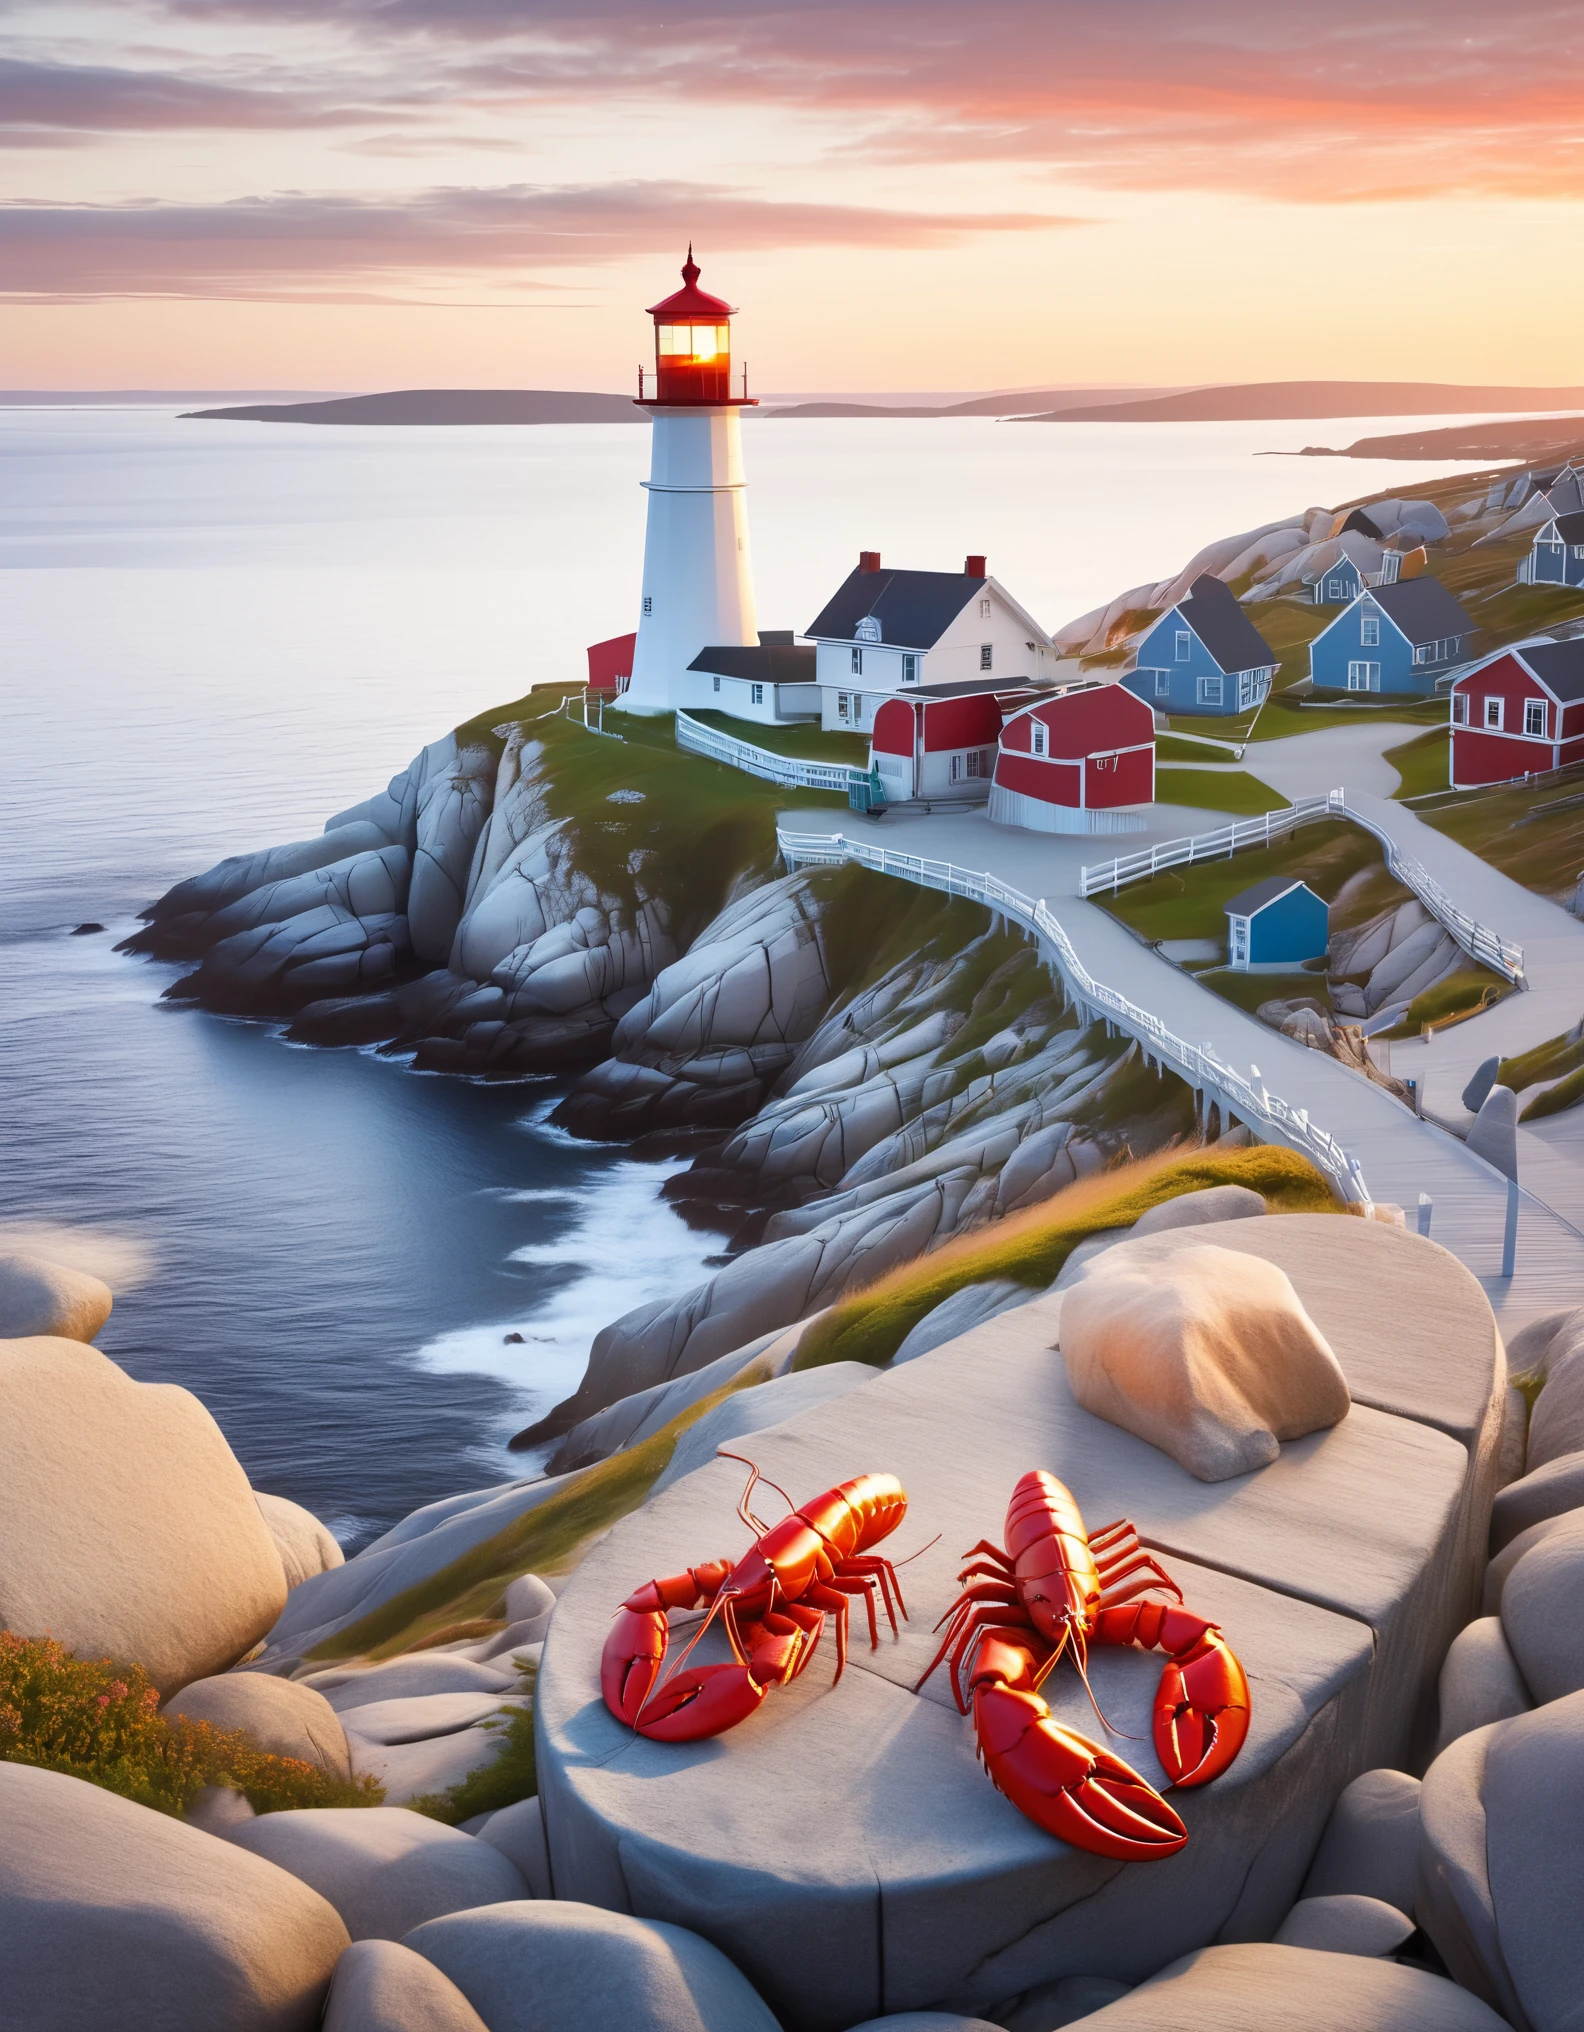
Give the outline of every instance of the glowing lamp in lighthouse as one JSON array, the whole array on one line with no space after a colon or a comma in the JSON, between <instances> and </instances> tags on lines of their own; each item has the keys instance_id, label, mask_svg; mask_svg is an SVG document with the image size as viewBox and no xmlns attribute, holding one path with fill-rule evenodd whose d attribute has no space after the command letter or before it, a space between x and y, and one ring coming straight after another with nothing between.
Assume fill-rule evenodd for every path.
<instances>
[{"instance_id":1,"label":"glowing lamp in lighthouse","mask_svg":"<svg viewBox=\"0 0 1584 2032\"><path fill-rule=\"evenodd\" d=\"M689 247L682 288L648 310L654 324L655 365L652 379L640 368L638 401L652 416L652 444L641 604L631 683L621 702L630 710L655 713L709 702L713 689L709 676L688 670L689 663L707 646L758 643L740 429L740 409L757 405L746 394L746 370L740 395L731 395L731 321L735 308L697 286L700 272Z\"/></svg>"}]
</instances>

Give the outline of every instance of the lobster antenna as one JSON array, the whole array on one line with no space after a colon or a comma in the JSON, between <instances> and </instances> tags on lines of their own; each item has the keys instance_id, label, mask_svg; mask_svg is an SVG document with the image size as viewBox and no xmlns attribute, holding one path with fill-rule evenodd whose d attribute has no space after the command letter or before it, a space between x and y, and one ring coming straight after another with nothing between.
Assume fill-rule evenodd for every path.
<instances>
[{"instance_id":1,"label":"lobster antenna","mask_svg":"<svg viewBox=\"0 0 1584 2032\"><path fill-rule=\"evenodd\" d=\"M1080 1639L1076 1639L1070 1651L1074 1663L1096 1716L1107 1733L1131 1741L1143 1739L1120 1729L1111 1724L1100 1707L1089 1679L1086 1666L1087 1647Z\"/></svg>"},{"instance_id":2,"label":"lobster antenna","mask_svg":"<svg viewBox=\"0 0 1584 2032\"><path fill-rule=\"evenodd\" d=\"M942 1533L937 1533L934 1538L928 1541L911 1555L904 1559L892 1561L891 1566L897 1567L911 1563L930 1549L941 1539Z\"/></svg>"},{"instance_id":3,"label":"lobster antenna","mask_svg":"<svg viewBox=\"0 0 1584 2032\"><path fill-rule=\"evenodd\" d=\"M637 1712L640 1717L645 1706L681 1668L701 1640L717 1614L728 1610L732 1598L728 1591L723 1588L683 1651L658 1679L640 1704ZM737 1663L745 1663L738 1640L733 1617L728 1613L723 1613L723 1623Z\"/></svg>"},{"instance_id":4,"label":"lobster antenna","mask_svg":"<svg viewBox=\"0 0 1584 2032\"><path fill-rule=\"evenodd\" d=\"M745 1510L748 1498L757 1482L761 1481L781 1495L787 1504L789 1512L794 1511L796 1507L791 1497L781 1486L762 1474L757 1464L748 1457L735 1454L726 1448L717 1448L717 1456L737 1460L751 1468L750 1480L739 1507L739 1514L744 1516L744 1521L762 1533L766 1527Z\"/></svg>"}]
</instances>

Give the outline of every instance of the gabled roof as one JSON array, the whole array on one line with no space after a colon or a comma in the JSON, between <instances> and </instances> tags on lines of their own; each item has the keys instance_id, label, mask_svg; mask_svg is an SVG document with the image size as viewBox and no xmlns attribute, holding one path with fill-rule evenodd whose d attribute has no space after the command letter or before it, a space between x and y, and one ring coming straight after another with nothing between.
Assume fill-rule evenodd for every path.
<instances>
[{"instance_id":1,"label":"gabled roof","mask_svg":"<svg viewBox=\"0 0 1584 2032\"><path fill-rule=\"evenodd\" d=\"M1271 876L1263 879L1228 900L1223 908L1228 915L1250 917L1280 898L1295 890L1302 889L1311 895L1316 895L1300 880L1286 876Z\"/></svg>"},{"instance_id":2,"label":"gabled roof","mask_svg":"<svg viewBox=\"0 0 1584 2032\"><path fill-rule=\"evenodd\" d=\"M1459 602L1439 579L1426 575L1375 588L1366 597L1374 601L1413 646L1472 633L1475 624Z\"/></svg>"},{"instance_id":3,"label":"gabled roof","mask_svg":"<svg viewBox=\"0 0 1584 2032\"><path fill-rule=\"evenodd\" d=\"M1584 700L1584 639L1572 639L1559 642L1551 641L1521 645L1513 651L1560 704L1569 704Z\"/></svg>"},{"instance_id":4,"label":"gabled roof","mask_svg":"<svg viewBox=\"0 0 1584 2032\"><path fill-rule=\"evenodd\" d=\"M813 683L815 676L816 651L812 645L788 642L707 646L689 664L691 670L752 681L782 683Z\"/></svg>"},{"instance_id":5,"label":"gabled roof","mask_svg":"<svg viewBox=\"0 0 1584 2032\"><path fill-rule=\"evenodd\" d=\"M1274 651L1248 618L1231 589L1211 574L1201 574L1193 583L1188 598L1178 603L1174 612L1191 627L1224 675L1259 667L1274 666L1278 660Z\"/></svg>"},{"instance_id":6,"label":"gabled roof","mask_svg":"<svg viewBox=\"0 0 1584 2032\"><path fill-rule=\"evenodd\" d=\"M1376 540L1380 540L1383 532L1363 508L1359 508L1352 511L1342 525L1342 533L1356 532Z\"/></svg>"},{"instance_id":7,"label":"gabled roof","mask_svg":"<svg viewBox=\"0 0 1584 2032\"><path fill-rule=\"evenodd\" d=\"M1552 523L1545 524L1535 538L1538 543L1554 522L1559 537L1565 544L1584 543L1584 511L1576 511L1553 516Z\"/></svg>"},{"instance_id":8,"label":"gabled roof","mask_svg":"<svg viewBox=\"0 0 1584 2032\"><path fill-rule=\"evenodd\" d=\"M880 640L883 644L924 651L934 646L965 607L991 581L961 573L882 569L878 571L854 570L804 633L812 638L859 642L858 623L871 616L880 622Z\"/></svg>"}]
</instances>

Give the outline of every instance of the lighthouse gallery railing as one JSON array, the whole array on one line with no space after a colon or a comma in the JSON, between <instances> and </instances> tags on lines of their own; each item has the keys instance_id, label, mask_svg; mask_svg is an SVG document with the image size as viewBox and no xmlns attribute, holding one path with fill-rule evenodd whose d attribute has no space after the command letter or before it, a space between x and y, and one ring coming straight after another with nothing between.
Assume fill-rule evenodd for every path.
<instances>
[{"instance_id":1,"label":"lighthouse gallery railing","mask_svg":"<svg viewBox=\"0 0 1584 2032\"><path fill-rule=\"evenodd\" d=\"M867 771L855 765L812 761L780 754L713 729L679 709L676 714L676 740L680 747L769 781L793 787L835 791L846 795L852 782L865 780Z\"/></svg>"},{"instance_id":2,"label":"lighthouse gallery railing","mask_svg":"<svg viewBox=\"0 0 1584 2032\"><path fill-rule=\"evenodd\" d=\"M1217 1095L1225 1108L1254 1129L1308 1157L1333 1179L1346 1200L1368 1205L1371 1199L1359 1162L1301 1108L1296 1109L1261 1083L1257 1087L1223 1061L1209 1044L1194 1046L1179 1038L1158 1017L1094 977L1083 964L1065 930L1041 898L1038 902L985 872L961 869L949 862L894 851L837 834L812 834L778 828L778 847L789 867L857 862L876 871L985 904L1022 924L1048 947L1073 1000L1133 1035L1161 1065L1170 1067L1195 1088Z\"/></svg>"}]
</instances>

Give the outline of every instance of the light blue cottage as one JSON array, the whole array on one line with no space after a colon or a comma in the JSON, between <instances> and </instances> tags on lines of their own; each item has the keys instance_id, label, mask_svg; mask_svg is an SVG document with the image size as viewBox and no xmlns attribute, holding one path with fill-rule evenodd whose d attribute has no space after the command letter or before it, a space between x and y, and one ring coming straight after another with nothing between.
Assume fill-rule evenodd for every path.
<instances>
[{"instance_id":1,"label":"light blue cottage","mask_svg":"<svg viewBox=\"0 0 1584 2032\"><path fill-rule=\"evenodd\" d=\"M1228 922L1227 964L1232 971L1292 969L1327 954L1329 933L1329 912L1327 902L1301 881L1282 875L1264 879L1230 899L1225 906Z\"/></svg>"},{"instance_id":2,"label":"light blue cottage","mask_svg":"<svg viewBox=\"0 0 1584 2032\"><path fill-rule=\"evenodd\" d=\"M1424 576L1363 591L1310 645L1310 676L1316 689L1428 697L1467 660L1474 632L1474 622L1447 588L1436 578Z\"/></svg>"},{"instance_id":3,"label":"light blue cottage","mask_svg":"<svg viewBox=\"0 0 1584 2032\"><path fill-rule=\"evenodd\" d=\"M1135 669L1123 678L1123 685L1158 709L1171 714L1208 715L1242 713L1260 704L1269 692L1277 660L1274 652L1245 614L1235 594L1219 579L1204 573L1192 585L1189 596L1172 607L1149 630L1140 645Z\"/></svg>"},{"instance_id":4,"label":"light blue cottage","mask_svg":"<svg viewBox=\"0 0 1584 2032\"><path fill-rule=\"evenodd\" d=\"M1529 556L1522 563L1519 573L1520 582L1571 587L1584 586L1584 512L1573 512L1554 516L1537 531Z\"/></svg>"}]
</instances>

